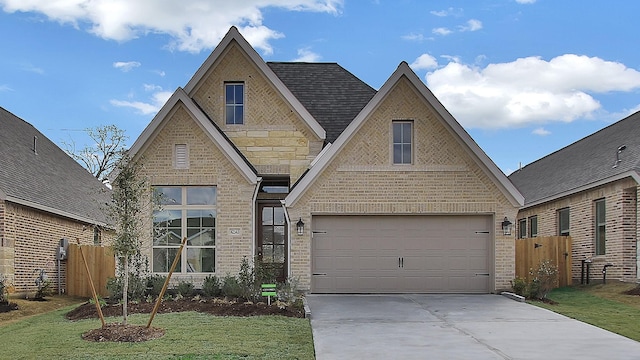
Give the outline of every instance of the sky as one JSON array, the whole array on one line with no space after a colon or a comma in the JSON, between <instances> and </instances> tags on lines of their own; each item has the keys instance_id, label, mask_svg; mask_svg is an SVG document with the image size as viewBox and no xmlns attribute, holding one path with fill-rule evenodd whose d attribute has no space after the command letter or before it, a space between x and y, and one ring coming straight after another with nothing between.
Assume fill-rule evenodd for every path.
<instances>
[{"instance_id":1,"label":"sky","mask_svg":"<svg viewBox=\"0 0 640 360\"><path fill-rule=\"evenodd\" d=\"M621 0L469 0L465 1L375 0L0 0L0 106L29 122L56 144L73 143L79 148L91 143L84 130L113 123L126 132L130 146L177 87L184 87L231 26L235 26L266 61L336 62L378 90L404 60L506 175L640 110L640 57L637 18L640 2Z\"/></svg>"}]
</instances>

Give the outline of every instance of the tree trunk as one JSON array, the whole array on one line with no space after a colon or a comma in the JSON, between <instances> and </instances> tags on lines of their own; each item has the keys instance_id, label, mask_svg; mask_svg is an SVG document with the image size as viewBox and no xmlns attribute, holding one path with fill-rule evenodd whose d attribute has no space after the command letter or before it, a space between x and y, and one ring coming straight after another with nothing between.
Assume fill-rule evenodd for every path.
<instances>
[{"instance_id":1,"label":"tree trunk","mask_svg":"<svg viewBox=\"0 0 640 360\"><path fill-rule=\"evenodd\" d=\"M128 256L124 256L124 261L123 288L123 320L122 324L127 326L127 320L128 298L129 275L129 260Z\"/></svg>"}]
</instances>

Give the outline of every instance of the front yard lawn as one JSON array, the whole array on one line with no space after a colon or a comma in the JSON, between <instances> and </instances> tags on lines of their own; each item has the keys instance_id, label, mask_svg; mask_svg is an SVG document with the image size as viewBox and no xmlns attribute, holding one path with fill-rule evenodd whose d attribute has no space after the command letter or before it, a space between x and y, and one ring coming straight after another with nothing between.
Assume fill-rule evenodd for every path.
<instances>
[{"instance_id":1,"label":"front yard lawn","mask_svg":"<svg viewBox=\"0 0 640 360\"><path fill-rule=\"evenodd\" d=\"M82 340L81 335L88 330L101 327L100 321L95 319L72 322L63 316L74 307L68 307L49 313L32 317L0 327L0 338L2 342L0 349L0 358L23 359L45 358L50 359L177 359L314 359L314 351L310 324L308 319L277 316L231 317L217 317L202 313L190 312L159 314L155 318L152 326L166 329L165 335L158 339L140 343L99 343ZM150 314L136 314L129 317L129 324L146 325ZM108 323L121 321L121 317L107 318Z\"/></svg>"},{"instance_id":2,"label":"front yard lawn","mask_svg":"<svg viewBox=\"0 0 640 360\"><path fill-rule=\"evenodd\" d=\"M625 295L624 291L634 288L636 284L617 283L567 287L553 290L547 297L558 304L551 304L535 301L530 303L613 332L640 342L640 299L639 295Z\"/></svg>"}]
</instances>

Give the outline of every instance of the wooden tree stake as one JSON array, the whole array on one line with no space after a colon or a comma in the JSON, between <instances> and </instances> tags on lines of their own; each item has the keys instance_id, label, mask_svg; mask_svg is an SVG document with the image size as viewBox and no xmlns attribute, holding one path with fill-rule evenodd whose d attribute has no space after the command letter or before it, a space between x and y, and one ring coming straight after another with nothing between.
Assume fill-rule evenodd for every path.
<instances>
[{"instance_id":1,"label":"wooden tree stake","mask_svg":"<svg viewBox=\"0 0 640 360\"><path fill-rule=\"evenodd\" d=\"M87 274L88 278L91 288L96 308L100 318L102 324L102 328L105 328L105 321L100 305L95 288L87 262L85 258L79 238L76 238L78 246Z\"/></svg>"},{"instance_id":2,"label":"wooden tree stake","mask_svg":"<svg viewBox=\"0 0 640 360\"><path fill-rule=\"evenodd\" d=\"M181 244L180 248L175 257L169 272L162 289L155 304L146 328L150 328L152 322L156 314L168 285L173 272L181 256L182 250L187 240L187 237L184 237Z\"/></svg>"}]
</instances>

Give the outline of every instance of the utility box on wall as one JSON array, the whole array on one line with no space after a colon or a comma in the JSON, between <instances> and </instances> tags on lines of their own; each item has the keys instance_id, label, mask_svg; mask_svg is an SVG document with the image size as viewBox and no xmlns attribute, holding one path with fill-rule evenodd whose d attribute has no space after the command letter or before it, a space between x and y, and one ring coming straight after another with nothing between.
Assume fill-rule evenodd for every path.
<instances>
[{"instance_id":1,"label":"utility box on wall","mask_svg":"<svg viewBox=\"0 0 640 360\"><path fill-rule=\"evenodd\" d=\"M67 258L67 254L69 243L68 239L64 238L63 238L59 240L59 245L57 250L56 255L57 260L66 260Z\"/></svg>"}]
</instances>

